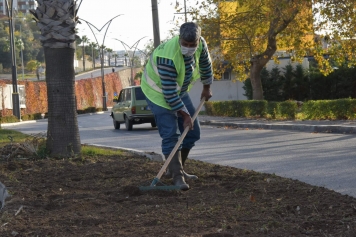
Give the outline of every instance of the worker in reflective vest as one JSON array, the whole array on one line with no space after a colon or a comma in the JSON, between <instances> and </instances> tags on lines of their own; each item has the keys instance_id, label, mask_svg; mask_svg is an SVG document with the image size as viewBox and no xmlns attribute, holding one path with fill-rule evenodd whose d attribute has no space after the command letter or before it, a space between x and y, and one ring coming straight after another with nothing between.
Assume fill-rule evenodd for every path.
<instances>
[{"instance_id":1,"label":"worker in reflective vest","mask_svg":"<svg viewBox=\"0 0 356 237\"><path fill-rule=\"evenodd\" d=\"M201 95L207 101L213 96L210 87L213 81L213 77L212 64L206 43L203 37L201 37L201 29L196 23L188 22L180 26L180 35L174 37L158 46L151 55L144 71L141 82L141 87L146 97L147 102L155 116L156 123L162 140L162 152L167 159L180 137L186 127L190 128L181 145L173 157L170 163L166 174L172 176L174 185L179 186L181 190L189 190L189 185L184 181L187 179L197 179L197 175L190 175L185 172L183 168L188 157L189 152L195 144L200 138L200 126L198 118L193 122L191 118L195 112L195 109L188 93L195 81L200 78L203 85L203 89Z\"/></svg>"}]
</instances>

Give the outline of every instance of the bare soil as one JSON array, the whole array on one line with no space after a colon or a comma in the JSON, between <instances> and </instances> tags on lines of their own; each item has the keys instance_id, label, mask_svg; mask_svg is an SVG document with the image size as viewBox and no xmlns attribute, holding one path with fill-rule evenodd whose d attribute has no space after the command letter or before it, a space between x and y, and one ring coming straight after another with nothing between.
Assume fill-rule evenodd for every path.
<instances>
[{"instance_id":1,"label":"bare soil","mask_svg":"<svg viewBox=\"0 0 356 237\"><path fill-rule=\"evenodd\" d=\"M161 236L198 236L205 237L250 236L356 236L356 199L324 188L310 185L299 181L247 170L210 164L188 159L186 167L187 172L198 175L200 179L187 181L191 188L188 192L158 190L140 191L139 187L147 187L162 167L162 163L152 161L126 152L121 156L84 157L80 159L64 160L4 160L0 161L0 181L6 185L12 197L8 199L4 207L0 212L0 236L77 236L118 236L122 237ZM162 182L170 185L171 180L162 177Z\"/></svg>"}]
</instances>

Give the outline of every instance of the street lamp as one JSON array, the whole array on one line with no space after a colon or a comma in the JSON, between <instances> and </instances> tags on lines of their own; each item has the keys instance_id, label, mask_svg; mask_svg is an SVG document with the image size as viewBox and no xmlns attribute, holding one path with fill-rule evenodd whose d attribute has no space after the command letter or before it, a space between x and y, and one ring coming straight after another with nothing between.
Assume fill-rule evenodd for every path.
<instances>
[{"instance_id":1,"label":"street lamp","mask_svg":"<svg viewBox=\"0 0 356 237\"><path fill-rule=\"evenodd\" d=\"M5 0L6 9L6 13L9 21L9 25L10 43L11 52L12 70L12 81L13 91L12 95L13 109L13 115L17 117L19 119L21 119L19 96L17 83L17 79L16 58L15 52L14 35L14 24L13 19L14 21L13 1L15 0L10 0L10 5L8 1L9 0Z\"/></svg>"},{"instance_id":2,"label":"street lamp","mask_svg":"<svg viewBox=\"0 0 356 237\"><path fill-rule=\"evenodd\" d=\"M137 47L139 43L142 39L148 37L146 36L143 37L134 43L131 47L127 45L127 44L122 41L118 39L114 38L113 39L118 41L122 43L122 44L125 49L126 53L130 59L131 63L130 65L131 69L131 85L134 85L133 67L135 53L137 49ZM126 45L129 49L133 49L131 48L135 47L132 57L130 57L130 55L126 47Z\"/></svg>"},{"instance_id":3,"label":"street lamp","mask_svg":"<svg viewBox=\"0 0 356 237\"><path fill-rule=\"evenodd\" d=\"M91 23L81 18L78 18L81 20L85 22L86 22L93 34L96 41L98 45L100 45L92 28L93 27L98 31L100 32L106 25L108 25L106 29L101 47L101 61L100 59L101 65L101 75L102 79L103 97L103 111L107 111L106 96L105 84L104 73L104 51L104 44L107 32L108 29L112 21L116 18L124 14L120 14L112 18L106 23L105 23L103 27L99 29L96 27Z\"/></svg>"}]
</instances>

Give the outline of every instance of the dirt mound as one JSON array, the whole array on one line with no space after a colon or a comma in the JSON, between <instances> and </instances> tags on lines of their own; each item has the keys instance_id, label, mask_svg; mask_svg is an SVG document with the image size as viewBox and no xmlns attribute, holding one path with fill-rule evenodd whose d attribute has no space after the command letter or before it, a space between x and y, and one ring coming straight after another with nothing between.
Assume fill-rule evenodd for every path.
<instances>
[{"instance_id":1,"label":"dirt mound","mask_svg":"<svg viewBox=\"0 0 356 237\"><path fill-rule=\"evenodd\" d=\"M138 187L149 185L161 167L163 163L153 162L141 157L127 154L121 156L86 158L74 160L21 160L13 159L0 162L0 181L6 185L12 198L7 201L4 209L0 211L0 236L133 236L202 236L206 237L251 236L356 236L356 199L321 187L312 186L298 181L261 173L229 167L213 165L189 159L186 165L187 172L198 175L199 180L188 180L191 189L187 192L158 190L142 191ZM162 182L171 185L171 180L163 178Z\"/></svg>"}]
</instances>

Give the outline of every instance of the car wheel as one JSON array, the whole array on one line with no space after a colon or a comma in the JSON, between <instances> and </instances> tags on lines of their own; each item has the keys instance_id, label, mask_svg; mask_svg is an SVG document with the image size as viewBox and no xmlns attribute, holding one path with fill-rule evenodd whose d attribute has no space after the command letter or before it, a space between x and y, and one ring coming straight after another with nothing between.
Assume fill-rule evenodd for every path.
<instances>
[{"instance_id":1,"label":"car wheel","mask_svg":"<svg viewBox=\"0 0 356 237\"><path fill-rule=\"evenodd\" d=\"M125 121L126 129L129 131L133 130L132 129L133 124L132 121L129 120L127 116L125 116Z\"/></svg>"},{"instance_id":2,"label":"car wheel","mask_svg":"<svg viewBox=\"0 0 356 237\"><path fill-rule=\"evenodd\" d=\"M115 129L120 129L120 123L118 122L113 118L113 124Z\"/></svg>"},{"instance_id":3,"label":"car wheel","mask_svg":"<svg viewBox=\"0 0 356 237\"><path fill-rule=\"evenodd\" d=\"M155 121L152 121L151 124L152 127L155 128L157 126Z\"/></svg>"}]
</instances>

